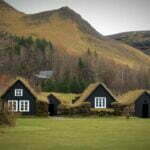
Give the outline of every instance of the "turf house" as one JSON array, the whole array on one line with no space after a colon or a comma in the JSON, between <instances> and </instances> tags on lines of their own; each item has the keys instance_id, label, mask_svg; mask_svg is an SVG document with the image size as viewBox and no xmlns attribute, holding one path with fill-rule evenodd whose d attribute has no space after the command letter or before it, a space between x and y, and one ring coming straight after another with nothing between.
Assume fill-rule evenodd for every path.
<instances>
[{"instance_id":1,"label":"turf house","mask_svg":"<svg viewBox=\"0 0 150 150\"><path fill-rule=\"evenodd\" d=\"M79 99L77 99L75 103L84 102L88 102L90 103L90 107L95 109L99 109L104 108L102 109L108 108L112 108L111 104L116 101L116 99L111 92L104 84L100 83L93 83L95 84L90 84L81 95Z\"/></svg>"},{"instance_id":2,"label":"turf house","mask_svg":"<svg viewBox=\"0 0 150 150\"><path fill-rule=\"evenodd\" d=\"M39 103L44 104L48 103L44 97L41 97L40 94L36 94L39 92L36 92L29 82L23 78L21 78L19 77L9 83L8 85L1 95L1 100L2 106L1 110L5 109L7 105L7 107L9 110L10 111L23 114L24 115L36 115L37 112L38 114L38 105Z\"/></svg>"},{"instance_id":3,"label":"turf house","mask_svg":"<svg viewBox=\"0 0 150 150\"><path fill-rule=\"evenodd\" d=\"M123 113L126 114L128 113L130 115L140 117L146 118L150 117L150 92L145 90L133 90L135 91L130 91L119 97L118 99L120 106L121 106L125 109L123 109Z\"/></svg>"},{"instance_id":4,"label":"turf house","mask_svg":"<svg viewBox=\"0 0 150 150\"><path fill-rule=\"evenodd\" d=\"M43 92L40 94L43 98L41 99L46 99L44 100L48 101L48 114L51 116L55 116L59 114L61 114L59 107L62 105L66 107L71 107L72 103L72 100L76 98L79 95L77 94L68 93L70 94L60 93L50 92L52 93L44 92Z\"/></svg>"}]
</instances>

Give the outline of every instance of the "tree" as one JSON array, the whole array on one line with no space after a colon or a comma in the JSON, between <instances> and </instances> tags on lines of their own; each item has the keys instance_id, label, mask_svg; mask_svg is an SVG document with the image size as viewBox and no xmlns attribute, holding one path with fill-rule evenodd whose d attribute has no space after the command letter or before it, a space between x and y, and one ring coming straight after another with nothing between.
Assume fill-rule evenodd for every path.
<instances>
[{"instance_id":1,"label":"tree","mask_svg":"<svg viewBox=\"0 0 150 150\"><path fill-rule=\"evenodd\" d=\"M90 55L91 55L91 51L88 47L87 54Z\"/></svg>"},{"instance_id":2,"label":"tree","mask_svg":"<svg viewBox=\"0 0 150 150\"><path fill-rule=\"evenodd\" d=\"M78 59L78 65L79 69L83 70L82 69L86 66L85 65L81 57Z\"/></svg>"},{"instance_id":3,"label":"tree","mask_svg":"<svg viewBox=\"0 0 150 150\"><path fill-rule=\"evenodd\" d=\"M21 49L21 48L17 43L14 48L15 52L16 55L20 55Z\"/></svg>"},{"instance_id":4,"label":"tree","mask_svg":"<svg viewBox=\"0 0 150 150\"><path fill-rule=\"evenodd\" d=\"M26 43L29 45L32 45L34 41L33 40L32 36L30 36L26 39Z\"/></svg>"},{"instance_id":5,"label":"tree","mask_svg":"<svg viewBox=\"0 0 150 150\"><path fill-rule=\"evenodd\" d=\"M54 81L50 79L45 81L44 80L41 84L41 87L43 91L48 92L55 91L55 81Z\"/></svg>"},{"instance_id":6,"label":"tree","mask_svg":"<svg viewBox=\"0 0 150 150\"><path fill-rule=\"evenodd\" d=\"M44 39L40 40L42 39L36 39L36 44L37 48L41 50L42 51L44 51L47 45L48 44L46 40Z\"/></svg>"}]
</instances>

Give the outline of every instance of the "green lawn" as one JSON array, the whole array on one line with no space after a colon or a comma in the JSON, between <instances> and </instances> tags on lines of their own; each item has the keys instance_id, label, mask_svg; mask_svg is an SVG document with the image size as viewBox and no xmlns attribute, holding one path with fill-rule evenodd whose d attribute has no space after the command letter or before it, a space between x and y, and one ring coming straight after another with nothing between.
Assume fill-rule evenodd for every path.
<instances>
[{"instance_id":1,"label":"green lawn","mask_svg":"<svg viewBox=\"0 0 150 150\"><path fill-rule=\"evenodd\" d=\"M16 128L0 128L0 150L79 150L138 150L150 150L150 119L144 119L132 118L128 119L122 118L77 118L73 119L69 118L45 118L47 119L41 118L21 118L23 119L18 119Z\"/></svg>"}]
</instances>

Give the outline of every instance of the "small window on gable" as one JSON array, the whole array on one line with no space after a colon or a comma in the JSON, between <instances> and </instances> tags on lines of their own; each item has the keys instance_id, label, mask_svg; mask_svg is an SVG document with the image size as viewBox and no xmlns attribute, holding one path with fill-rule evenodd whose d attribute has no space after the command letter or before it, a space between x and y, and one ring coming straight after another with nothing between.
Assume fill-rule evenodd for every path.
<instances>
[{"instance_id":1,"label":"small window on gable","mask_svg":"<svg viewBox=\"0 0 150 150\"><path fill-rule=\"evenodd\" d=\"M106 108L106 97L95 97L95 108Z\"/></svg>"},{"instance_id":2,"label":"small window on gable","mask_svg":"<svg viewBox=\"0 0 150 150\"><path fill-rule=\"evenodd\" d=\"M15 89L15 96L23 96L23 89Z\"/></svg>"}]
</instances>

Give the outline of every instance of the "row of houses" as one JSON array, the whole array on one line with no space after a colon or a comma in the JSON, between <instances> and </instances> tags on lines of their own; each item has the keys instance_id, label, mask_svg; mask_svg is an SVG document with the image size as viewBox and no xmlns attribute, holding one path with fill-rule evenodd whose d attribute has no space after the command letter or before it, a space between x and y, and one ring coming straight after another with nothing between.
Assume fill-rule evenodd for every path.
<instances>
[{"instance_id":1,"label":"row of houses","mask_svg":"<svg viewBox=\"0 0 150 150\"><path fill-rule=\"evenodd\" d=\"M58 109L58 108L61 104L68 105L79 105L84 102L88 102L89 103L91 108L96 110L99 109L111 109L113 108L113 104L117 104L119 106L123 108L123 111L127 110L133 115L140 117L150 117L150 92L146 90L139 90L131 91L123 95L118 97L114 96L110 90L102 83L95 83L88 86L83 93L79 94L71 94L51 93L47 93L36 91L30 83L26 80L22 78L16 78L15 80L11 81L5 89L1 89L0 97L1 101L1 110L5 109L5 105L7 105L9 109L9 111L17 112L21 113L25 115L36 115L37 111L37 103L40 102L48 104L47 111L50 116L57 115Z\"/></svg>"}]
</instances>

